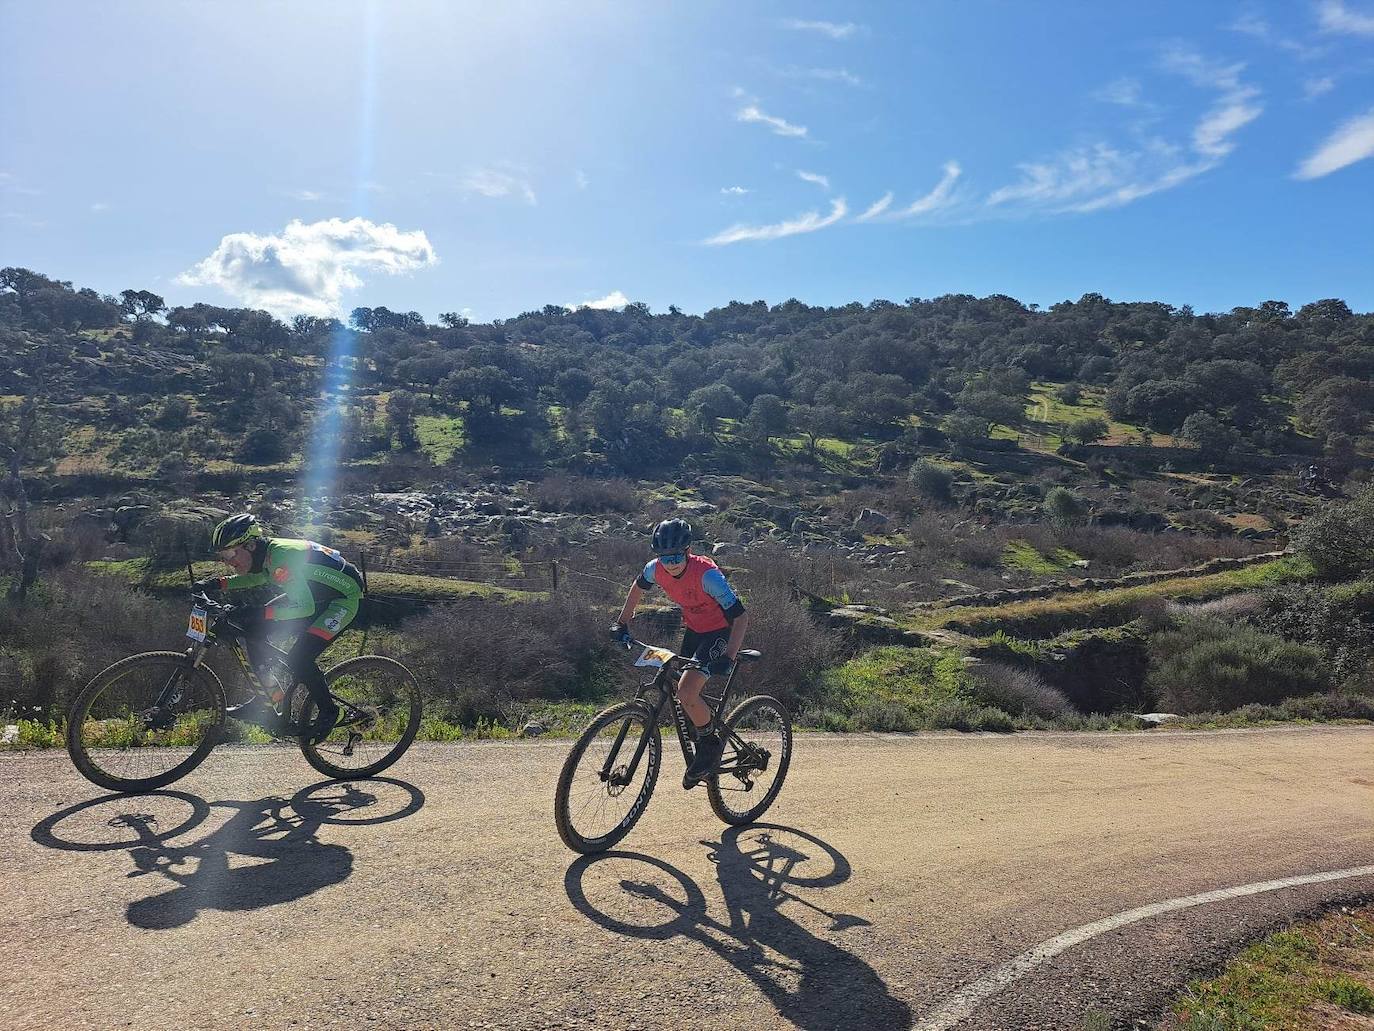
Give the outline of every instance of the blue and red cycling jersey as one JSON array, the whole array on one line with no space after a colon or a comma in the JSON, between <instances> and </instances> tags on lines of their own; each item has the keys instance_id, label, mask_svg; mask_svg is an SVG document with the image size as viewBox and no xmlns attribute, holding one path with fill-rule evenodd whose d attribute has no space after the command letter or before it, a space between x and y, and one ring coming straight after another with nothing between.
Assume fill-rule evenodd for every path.
<instances>
[{"instance_id":1,"label":"blue and red cycling jersey","mask_svg":"<svg viewBox=\"0 0 1374 1031\"><path fill-rule=\"evenodd\" d=\"M743 611L743 605L719 568L713 561L703 556L689 554L685 570L678 577L668 573L657 558L647 563L637 582L641 589L648 590L657 585L682 611L683 623L688 630L698 633L707 633L727 627L733 619Z\"/></svg>"}]
</instances>

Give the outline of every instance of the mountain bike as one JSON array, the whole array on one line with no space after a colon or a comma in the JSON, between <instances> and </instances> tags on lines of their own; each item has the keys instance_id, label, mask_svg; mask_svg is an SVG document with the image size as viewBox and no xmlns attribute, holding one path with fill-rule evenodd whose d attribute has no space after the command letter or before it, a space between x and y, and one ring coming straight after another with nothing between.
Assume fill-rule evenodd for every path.
<instances>
[{"instance_id":1,"label":"mountain bike","mask_svg":"<svg viewBox=\"0 0 1374 1031\"><path fill-rule=\"evenodd\" d=\"M646 809L657 782L663 753L659 721L665 707L670 706L683 758L689 766L694 754L694 733L675 691L682 671L705 668L701 662L633 639L626 647L644 649L634 665L652 671L640 683L633 700L611 706L596 716L574 745L561 770L555 794L555 821L560 837L571 850L586 854L608 850L629 833ZM717 768L705 781L711 808L726 824L741 825L756 821L777 799L789 767L792 749L792 730L789 712L779 700L763 694L747 698L722 718L740 666L760 660L759 651L743 650L722 691L712 698L709 682L701 697L712 714L708 730L722 734L726 746Z\"/></svg>"},{"instance_id":2,"label":"mountain bike","mask_svg":"<svg viewBox=\"0 0 1374 1031\"><path fill-rule=\"evenodd\" d=\"M314 744L306 734L317 708L305 685L289 676L282 651L265 642L258 647L269 655L260 665L251 660L244 629L233 622L234 606L212 600L204 592L193 592L187 635L191 642L185 651L152 651L127 657L102 670L79 693L69 709L67 748L77 770L96 785L119 792L142 792L164 787L192 772L226 736L228 713L223 683L205 661L209 649L228 642L262 705L256 707L261 716L250 721L276 740L297 740L307 762L322 774L337 779L370 777L389 767L405 753L417 734L423 708L417 679L402 663L379 655L358 656L335 665L323 674L340 716L327 738ZM275 674L264 679L259 670Z\"/></svg>"}]
</instances>

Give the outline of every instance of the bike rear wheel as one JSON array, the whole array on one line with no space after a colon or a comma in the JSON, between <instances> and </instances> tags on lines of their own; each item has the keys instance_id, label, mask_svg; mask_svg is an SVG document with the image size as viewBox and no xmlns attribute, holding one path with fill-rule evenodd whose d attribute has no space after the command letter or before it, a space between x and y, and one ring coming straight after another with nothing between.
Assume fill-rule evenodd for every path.
<instances>
[{"instance_id":1,"label":"bike rear wheel","mask_svg":"<svg viewBox=\"0 0 1374 1031\"><path fill-rule=\"evenodd\" d=\"M339 723L326 739L314 745L302 739L300 748L307 762L320 773L337 780L372 777L401 759L417 735L422 717L422 698L417 678L401 663L387 657L368 655L347 660L324 672L325 680L341 711ZM314 718L316 708L304 685L298 685L287 712L304 727Z\"/></svg>"},{"instance_id":2,"label":"bike rear wheel","mask_svg":"<svg viewBox=\"0 0 1374 1031\"><path fill-rule=\"evenodd\" d=\"M654 790L661 765L662 737L652 714L645 706L629 701L611 707L598 714L575 743L562 768L555 793L555 821L560 838L572 850L585 854L606 851L627 835L643 813ZM645 746L635 770L628 768L642 740Z\"/></svg>"},{"instance_id":3,"label":"bike rear wheel","mask_svg":"<svg viewBox=\"0 0 1374 1031\"><path fill-rule=\"evenodd\" d=\"M769 696L759 695L743 700L725 720L725 748L717 773L707 780L707 793L713 812L727 824L737 825L753 823L773 804L782 788L790 763L792 748L792 729L789 714L781 702Z\"/></svg>"},{"instance_id":4,"label":"bike rear wheel","mask_svg":"<svg viewBox=\"0 0 1374 1031\"><path fill-rule=\"evenodd\" d=\"M79 693L69 709L66 746L77 770L94 784L118 792L144 792L163 787L183 777L200 764L220 739L225 719L225 693L217 676L205 666L197 667L181 652L150 652L127 657L101 671Z\"/></svg>"}]
</instances>

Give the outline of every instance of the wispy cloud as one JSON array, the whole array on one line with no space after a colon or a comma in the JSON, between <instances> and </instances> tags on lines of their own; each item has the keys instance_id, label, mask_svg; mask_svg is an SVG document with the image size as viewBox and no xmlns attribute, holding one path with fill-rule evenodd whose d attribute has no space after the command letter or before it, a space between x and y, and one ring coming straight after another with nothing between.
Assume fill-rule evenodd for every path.
<instances>
[{"instance_id":1,"label":"wispy cloud","mask_svg":"<svg viewBox=\"0 0 1374 1031\"><path fill-rule=\"evenodd\" d=\"M1264 18L1251 10L1242 14L1225 27L1230 31L1245 35L1266 44L1289 52L1304 60L1311 60L1321 56L1325 51L1324 47L1312 45L1286 35L1278 31Z\"/></svg>"},{"instance_id":2,"label":"wispy cloud","mask_svg":"<svg viewBox=\"0 0 1374 1031\"><path fill-rule=\"evenodd\" d=\"M796 174L803 181L817 185L828 191L830 188L830 182L828 177L822 174L797 169Z\"/></svg>"},{"instance_id":3,"label":"wispy cloud","mask_svg":"<svg viewBox=\"0 0 1374 1031\"><path fill-rule=\"evenodd\" d=\"M847 39L851 37L861 30L861 26L851 22L840 23L818 20L785 19L782 24L788 29L818 33L837 41Z\"/></svg>"},{"instance_id":4,"label":"wispy cloud","mask_svg":"<svg viewBox=\"0 0 1374 1031\"><path fill-rule=\"evenodd\" d=\"M736 115L738 121L748 123L757 123L767 125L775 134L786 137L804 137L808 136L808 130L805 126L795 125L780 117L770 115L761 110L757 104L751 103L740 109Z\"/></svg>"},{"instance_id":5,"label":"wispy cloud","mask_svg":"<svg viewBox=\"0 0 1374 1031\"><path fill-rule=\"evenodd\" d=\"M1330 33L1349 34L1363 36L1374 36L1374 13L1352 10L1341 0L1323 0L1318 7L1318 19L1321 32Z\"/></svg>"},{"instance_id":6,"label":"wispy cloud","mask_svg":"<svg viewBox=\"0 0 1374 1031\"><path fill-rule=\"evenodd\" d=\"M300 314L323 316L340 314L343 292L362 286L362 270L392 275L412 272L435 264L438 258L423 230L402 231L390 223L377 224L362 218L346 220L335 218L307 224L295 219L279 234L234 233L224 236L213 253L176 279L185 285L218 287L238 300L281 316Z\"/></svg>"},{"instance_id":7,"label":"wispy cloud","mask_svg":"<svg viewBox=\"0 0 1374 1031\"><path fill-rule=\"evenodd\" d=\"M857 221L866 222L877 218L888 210L894 198L894 193L889 191L857 217Z\"/></svg>"},{"instance_id":8,"label":"wispy cloud","mask_svg":"<svg viewBox=\"0 0 1374 1031\"><path fill-rule=\"evenodd\" d=\"M1351 119L1339 127L1308 157L1301 163L1294 176L1302 181L1323 177L1357 162L1374 156L1374 108L1367 113Z\"/></svg>"},{"instance_id":9,"label":"wispy cloud","mask_svg":"<svg viewBox=\"0 0 1374 1031\"><path fill-rule=\"evenodd\" d=\"M605 296L595 300L566 305L569 309L576 310L584 308L599 310L619 310L631 303L629 297L619 290L614 290Z\"/></svg>"},{"instance_id":10,"label":"wispy cloud","mask_svg":"<svg viewBox=\"0 0 1374 1031\"><path fill-rule=\"evenodd\" d=\"M0 192L28 196L37 196L42 194L42 190L24 185L18 176L8 171L0 171Z\"/></svg>"},{"instance_id":11,"label":"wispy cloud","mask_svg":"<svg viewBox=\"0 0 1374 1031\"><path fill-rule=\"evenodd\" d=\"M521 169L514 167L491 166L471 170L459 177L458 186L461 191L470 196L474 194L493 199L516 197L523 199L526 204L535 205L538 200L532 186Z\"/></svg>"},{"instance_id":12,"label":"wispy cloud","mask_svg":"<svg viewBox=\"0 0 1374 1031\"><path fill-rule=\"evenodd\" d=\"M1332 91L1335 85L1335 79L1331 75L1306 79L1303 83L1304 99L1312 100Z\"/></svg>"},{"instance_id":13,"label":"wispy cloud","mask_svg":"<svg viewBox=\"0 0 1374 1031\"><path fill-rule=\"evenodd\" d=\"M915 201L907 207L898 212L898 217L914 217L929 214L946 207L950 202L953 189L962 172L958 162L950 161L943 166L943 176L939 183L928 193Z\"/></svg>"},{"instance_id":14,"label":"wispy cloud","mask_svg":"<svg viewBox=\"0 0 1374 1031\"><path fill-rule=\"evenodd\" d=\"M1174 46L1164 52L1161 67L1216 95L1213 102L1192 125L1189 144L1185 146L1158 135L1123 146L1106 141L1071 148L1048 160L1020 164L1021 180L993 191L985 201L990 208L1026 212L1087 212L1120 206L1180 184L1215 168L1234 150L1236 133L1262 114L1259 90L1242 81L1243 63L1215 63L1188 47Z\"/></svg>"},{"instance_id":15,"label":"wispy cloud","mask_svg":"<svg viewBox=\"0 0 1374 1031\"><path fill-rule=\"evenodd\" d=\"M1142 86L1139 80L1131 77L1122 77L1093 92L1093 98L1103 102L1110 103L1129 108L1139 108L1148 106L1143 98Z\"/></svg>"},{"instance_id":16,"label":"wispy cloud","mask_svg":"<svg viewBox=\"0 0 1374 1031\"><path fill-rule=\"evenodd\" d=\"M790 79L814 80L828 82L838 82L850 86L859 87L864 85L864 80L857 75L844 68L811 67L787 66L776 70L777 74Z\"/></svg>"},{"instance_id":17,"label":"wispy cloud","mask_svg":"<svg viewBox=\"0 0 1374 1031\"><path fill-rule=\"evenodd\" d=\"M589 179L583 170L579 169L574 172L574 182L578 190L585 190L589 185Z\"/></svg>"},{"instance_id":18,"label":"wispy cloud","mask_svg":"<svg viewBox=\"0 0 1374 1031\"><path fill-rule=\"evenodd\" d=\"M305 189L293 191L290 195L293 199L305 202L318 202L326 199L325 194L317 191Z\"/></svg>"},{"instance_id":19,"label":"wispy cloud","mask_svg":"<svg viewBox=\"0 0 1374 1031\"><path fill-rule=\"evenodd\" d=\"M737 185L727 186L720 189L721 194L732 196L742 196L750 192L747 188Z\"/></svg>"},{"instance_id":20,"label":"wispy cloud","mask_svg":"<svg viewBox=\"0 0 1374 1031\"><path fill-rule=\"evenodd\" d=\"M1269 23L1255 12L1251 11L1243 13L1225 27L1231 31L1262 39L1267 38L1272 30Z\"/></svg>"},{"instance_id":21,"label":"wispy cloud","mask_svg":"<svg viewBox=\"0 0 1374 1031\"><path fill-rule=\"evenodd\" d=\"M955 160L944 163L941 180L928 192L904 207L893 211L892 206L895 194L890 190L855 219L860 222L868 222L877 220L890 221L919 218L951 207L955 202L954 192L955 186L962 174L961 166Z\"/></svg>"},{"instance_id":22,"label":"wispy cloud","mask_svg":"<svg viewBox=\"0 0 1374 1031\"><path fill-rule=\"evenodd\" d=\"M93 213L103 213L110 210L110 204L106 202L95 202L90 205L90 211Z\"/></svg>"},{"instance_id":23,"label":"wispy cloud","mask_svg":"<svg viewBox=\"0 0 1374 1031\"><path fill-rule=\"evenodd\" d=\"M723 245L749 241L768 241L799 234L814 232L839 222L846 216L848 209L844 198L837 198L832 201L830 214L822 216L818 211L808 212L793 219L769 225L755 225L737 224L702 242L708 245Z\"/></svg>"}]
</instances>

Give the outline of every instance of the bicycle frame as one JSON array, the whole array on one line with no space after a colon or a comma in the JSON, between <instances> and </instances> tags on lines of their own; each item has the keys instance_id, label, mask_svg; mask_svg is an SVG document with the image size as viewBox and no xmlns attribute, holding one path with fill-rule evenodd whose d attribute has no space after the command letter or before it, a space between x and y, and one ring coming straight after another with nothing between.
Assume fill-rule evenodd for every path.
<instances>
[{"instance_id":1,"label":"bicycle frame","mask_svg":"<svg viewBox=\"0 0 1374 1031\"><path fill-rule=\"evenodd\" d=\"M690 765L694 756L694 747L691 741L691 725L677 695L678 681L683 671L704 668L696 659L675 655L663 663L651 678L640 682L633 700L643 705L649 718L632 757L619 774L615 772L616 761L629 730L629 719L622 724L599 775L601 780L617 786L631 783L648 744L653 727L658 725L665 705L671 702L677 738L686 764ZM716 775L766 769L768 759L766 755L760 759L741 737L731 731L726 740L735 746L735 753L717 769ZM740 665L737 661L719 698L713 701L703 693L703 701L712 715L707 729L718 731L722 728L721 719ZM750 754L750 762L743 758L746 749ZM648 648L642 642L634 641L634 645Z\"/></svg>"},{"instance_id":2,"label":"bicycle frame","mask_svg":"<svg viewBox=\"0 0 1374 1031\"><path fill-rule=\"evenodd\" d=\"M204 640L193 642L186 652L192 668L200 668L209 649L221 641L216 632L231 610L211 600L203 593L192 596L196 605L205 609L207 614ZM269 693L262 683L249 653L247 639L238 628L230 624L233 634L229 639L232 650L248 680L252 691L258 696L271 699ZM154 711L161 711L178 703L181 697L180 686L183 674L175 672L160 692L153 707ZM330 696L341 709L341 715L335 727L347 729L352 725L365 721L368 717L349 702L330 692Z\"/></svg>"}]
</instances>

